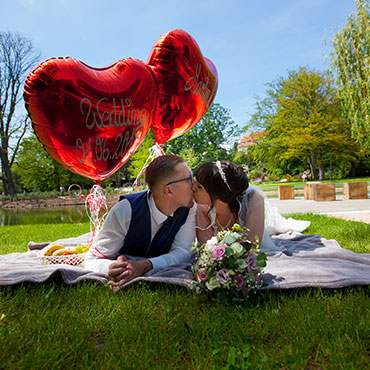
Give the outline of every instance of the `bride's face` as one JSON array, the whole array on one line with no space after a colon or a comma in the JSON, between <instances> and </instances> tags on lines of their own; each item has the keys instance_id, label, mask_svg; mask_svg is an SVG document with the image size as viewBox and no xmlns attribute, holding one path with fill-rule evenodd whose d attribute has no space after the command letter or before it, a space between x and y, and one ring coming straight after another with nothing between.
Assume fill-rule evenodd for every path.
<instances>
[{"instance_id":1,"label":"bride's face","mask_svg":"<svg viewBox=\"0 0 370 370\"><path fill-rule=\"evenodd\" d=\"M209 206L211 206L211 199L208 193L200 183L196 180L195 180L192 188L194 193L194 196L196 203L201 204L205 204Z\"/></svg>"}]
</instances>

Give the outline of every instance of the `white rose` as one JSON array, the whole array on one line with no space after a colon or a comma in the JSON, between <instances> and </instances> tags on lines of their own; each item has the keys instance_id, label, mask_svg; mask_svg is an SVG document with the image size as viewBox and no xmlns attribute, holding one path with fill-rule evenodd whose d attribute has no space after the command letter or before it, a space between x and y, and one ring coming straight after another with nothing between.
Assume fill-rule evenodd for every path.
<instances>
[{"instance_id":1,"label":"white rose","mask_svg":"<svg viewBox=\"0 0 370 370\"><path fill-rule=\"evenodd\" d=\"M213 249L217 244L217 237L214 236L206 242L205 249L208 250L212 248Z\"/></svg>"},{"instance_id":2,"label":"white rose","mask_svg":"<svg viewBox=\"0 0 370 370\"><path fill-rule=\"evenodd\" d=\"M242 255L244 251L244 250L243 246L239 243L238 242L234 242L231 246L232 251L233 249L233 254L238 257Z\"/></svg>"},{"instance_id":3,"label":"white rose","mask_svg":"<svg viewBox=\"0 0 370 370\"><path fill-rule=\"evenodd\" d=\"M210 278L205 284L206 286L209 290L212 290L221 286L219 282L217 281L215 277Z\"/></svg>"}]
</instances>

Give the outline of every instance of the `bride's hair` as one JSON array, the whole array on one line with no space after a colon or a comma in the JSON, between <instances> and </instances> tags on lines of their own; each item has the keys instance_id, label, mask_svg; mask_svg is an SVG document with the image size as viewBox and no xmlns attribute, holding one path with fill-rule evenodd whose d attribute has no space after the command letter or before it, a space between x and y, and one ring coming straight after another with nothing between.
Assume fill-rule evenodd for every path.
<instances>
[{"instance_id":1,"label":"bride's hair","mask_svg":"<svg viewBox=\"0 0 370 370\"><path fill-rule=\"evenodd\" d=\"M205 188L211 199L211 209L213 208L216 198L228 204L236 220L237 216L238 218L239 206L238 199L248 187L249 185L248 179L242 167L231 162L227 161L223 161L219 162L207 162L198 167L195 175L198 182Z\"/></svg>"}]
</instances>

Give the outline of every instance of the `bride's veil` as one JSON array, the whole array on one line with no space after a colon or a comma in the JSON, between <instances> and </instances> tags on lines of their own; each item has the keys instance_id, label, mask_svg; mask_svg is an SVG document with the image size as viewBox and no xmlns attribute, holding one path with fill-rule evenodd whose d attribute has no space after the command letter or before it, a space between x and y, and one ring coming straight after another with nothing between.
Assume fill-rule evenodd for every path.
<instances>
[{"instance_id":1,"label":"bride's veil","mask_svg":"<svg viewBox=\"0 0 370 370\"><path fill-rule=\"evenodd\" d=\"M296 220L290 217L286 218L281 215L276 207L272 206L268 199L262 190L255 186L250 185L246 191L241 201L241 205L240 214L241 216L246 214L246 210L248 206L248 202L255 192L257 192L263 196L265 200L264 204L265 206L265 230L271 235L283 233L291 231L301 232L308 228L310 224L310 221Z\"/></svg>"}]
</instances>

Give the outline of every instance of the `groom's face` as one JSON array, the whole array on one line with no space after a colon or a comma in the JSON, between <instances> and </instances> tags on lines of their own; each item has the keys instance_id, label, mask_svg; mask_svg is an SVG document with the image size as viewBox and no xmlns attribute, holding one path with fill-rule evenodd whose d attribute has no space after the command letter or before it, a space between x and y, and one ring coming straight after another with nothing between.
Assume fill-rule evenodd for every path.
<instances>
[{"instance_id":1,"label":"groom's face","mask_svg":"<svg viewBox=\"0 0 370 370\"><path fill-rule=\"evenodd\" d=\"M184 163L179 163L175 168L174 175L167 184L167 186L171 186L171 191L173 195L173 199L176 204L180 207L186 207L191 208L194 203L193 191L192 190L193 179L191 171L188 166Z\"/></svg>"}]
</instances>

